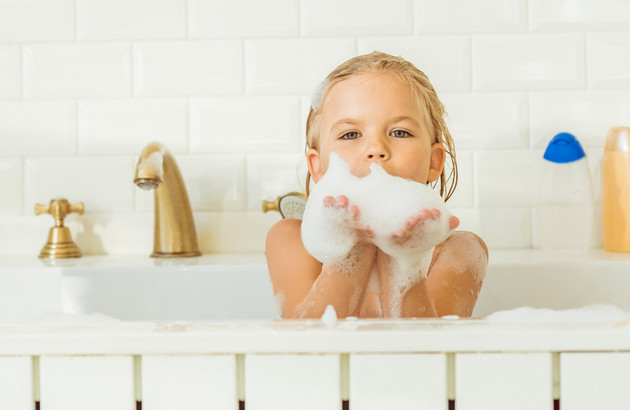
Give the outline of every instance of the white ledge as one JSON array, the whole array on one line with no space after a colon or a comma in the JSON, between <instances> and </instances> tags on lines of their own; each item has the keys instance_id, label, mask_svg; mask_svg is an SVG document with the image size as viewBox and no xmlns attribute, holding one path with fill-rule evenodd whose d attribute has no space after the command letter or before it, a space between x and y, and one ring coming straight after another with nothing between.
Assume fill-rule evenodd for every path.
<instances>
[{"instance_id":1,"label":"white ledge","mask_svg":"<svg viewBox=\"0 0 630 410\"><path fill-rule=\"evenodd\" d=\"M174 322L170 323L124 322L117 324L78 326L56 325L34 325L0 326L0 355L150 354L168 353L173 354L322 353L412 352L425 353L454 352L497 352L608 351L630 350L630 322L520 324L514 323L495 323L476 319L452 320L421 319L417 320L340 320L333 326L328 326L319 320L250 322Z\"/></svg>"}]
</instances>

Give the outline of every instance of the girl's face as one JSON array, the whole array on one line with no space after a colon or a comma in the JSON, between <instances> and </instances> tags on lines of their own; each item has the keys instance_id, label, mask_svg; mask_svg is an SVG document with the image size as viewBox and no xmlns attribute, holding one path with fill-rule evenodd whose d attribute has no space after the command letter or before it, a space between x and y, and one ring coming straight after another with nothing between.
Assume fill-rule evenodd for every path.
<instances>
[{"instance_id":1,"label":"girl's face","mask_svg":"<svg viewBox=\"0 0 630 410\"><path fill-rule=\"evenodd\" d=\"M441 174L445 158L445 149L441 143L432 144L424 118L424 113L412 91L395 76L386 72L363 74L351 77L336 84L329 90L321 106L321 116L318 149L311 148L307 153L307 163L314 181L318 183L328 167L330 153L335 152L350 165L351 173L362 178L370 173L369 167L372 162L377 162L390 174L425 184L436 180Z\"/></svg>"}]
</instances>

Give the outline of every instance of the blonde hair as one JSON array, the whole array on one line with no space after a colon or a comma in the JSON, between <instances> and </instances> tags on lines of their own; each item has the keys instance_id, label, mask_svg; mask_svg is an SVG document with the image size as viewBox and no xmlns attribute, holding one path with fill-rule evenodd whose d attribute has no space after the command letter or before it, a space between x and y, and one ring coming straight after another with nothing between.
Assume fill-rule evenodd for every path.
<instances>
[{"instance_id":1,"label":"blonde hair","mask_svg":"<svg viewBox=\"0 0 630 410\"><path fill-rule=\"evenodd\" d=\"M429 134L432 139L432 144L440 143L444 146L447 156L451 163L451 170L448 177L443 169L439 178L432 184L433 188L439 184L440 194L446 201L451 197L457 184L458 176L454 142L444 119L445 109L427 76L407 60L384 53L376 51L368 54L355 57L341 64L329 74L318 89L308 115L306 126L306 152L311 148L318 149L320 114L320 107L328 90L336 84L353 76L373 72L390 72L410 86L422 107L425 114L425 121L429 129ZM308 195L310 180L310 173L307 173L306 190Z\"/></svg>"}]
</instances>

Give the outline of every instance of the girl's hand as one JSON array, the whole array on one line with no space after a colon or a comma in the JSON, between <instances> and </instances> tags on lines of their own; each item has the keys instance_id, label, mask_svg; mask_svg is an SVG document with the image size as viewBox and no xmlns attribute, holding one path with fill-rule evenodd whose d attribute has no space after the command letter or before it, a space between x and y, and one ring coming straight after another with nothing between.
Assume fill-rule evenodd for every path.
<instances>
[{"instance_id":1,"label":"girl's hand","mask_svg":"<svg viewBox=\"0 0 630 410\"><path fill-rule=\"evenodd\" d=\"M408 218L404 229L396 232L392 235L392 238L396 244L403 245L407 243L412 238L416 238L425 234L431 222L437 220L441 215L441 210L433 208L435 209L422 209L419 213ZM456 228L460 222L458 218L454 216L452 216L449 221L449 229L451 230Z\"/></svg>"},{"instance_id":2,"label":"girl's hand","mask_svg":"<svg viewBox=\"0 0 630 410\"><path fill-rule=\"evenodd\" d=\"M327 196L323 199L323 203L326 208L334 209L338 209L338 223L345 225L355 231L359 239L366 239L373 238L374 234L370 227L362 223L358 206L349 203L348 198L344 195L340 195L335 198L331 196Z\"/></svg>"}]
</instances>

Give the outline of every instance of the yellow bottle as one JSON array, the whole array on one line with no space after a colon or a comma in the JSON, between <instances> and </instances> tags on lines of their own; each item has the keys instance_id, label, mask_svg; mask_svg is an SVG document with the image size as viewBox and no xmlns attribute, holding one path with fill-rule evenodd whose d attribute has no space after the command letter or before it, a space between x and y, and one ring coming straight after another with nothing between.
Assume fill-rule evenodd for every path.
<instances>
[{"instance_id":1,"label":"yellow bottle","mask_svg":"<svg viewBox=\"0 0 630 410\"><path fill-rule=\"evenodd\" d=\"M609 131L606 141L603 161L602 182L602 210L604 247L607 252L630 252L630 127L614 127Z\"/></svg>"}]
</instances>

